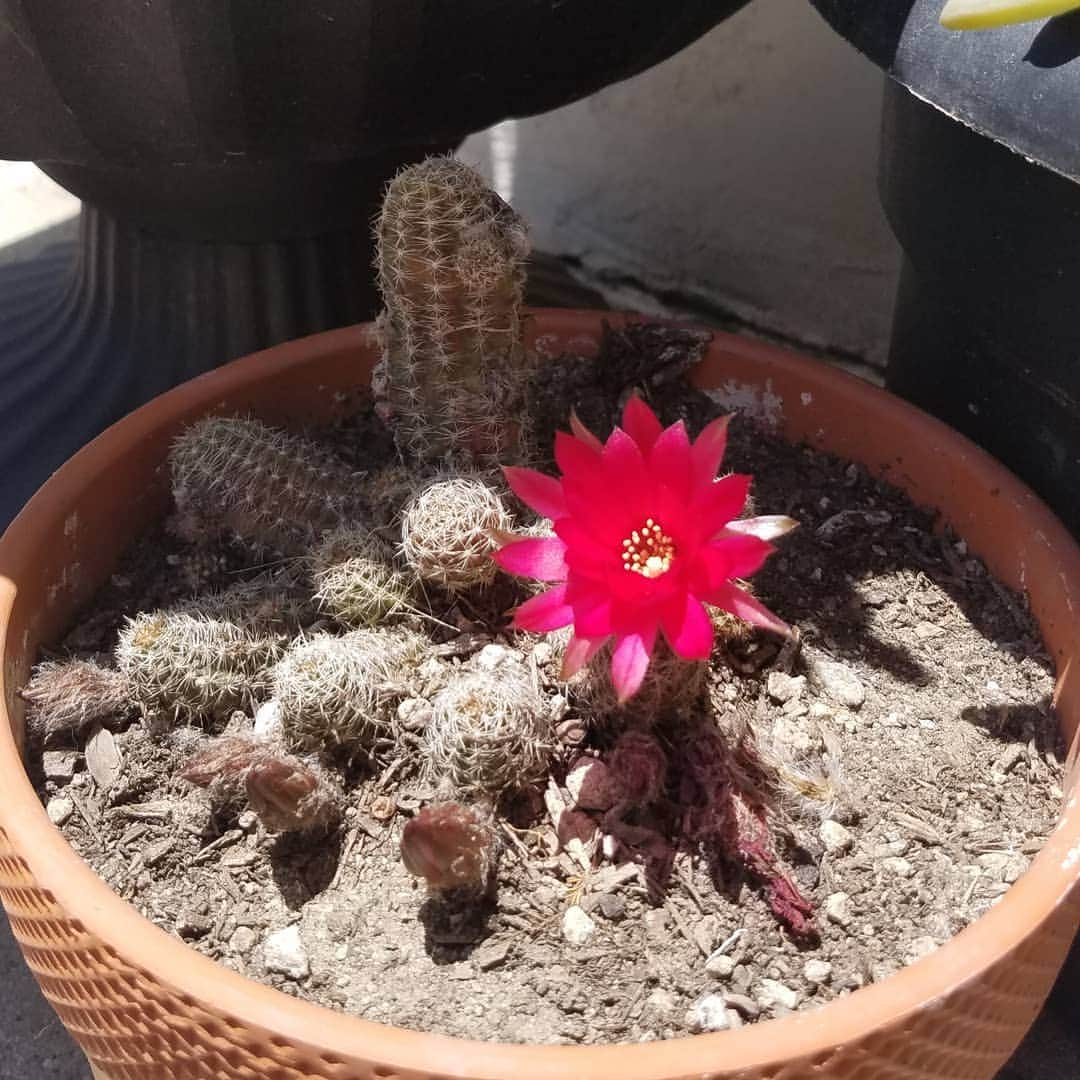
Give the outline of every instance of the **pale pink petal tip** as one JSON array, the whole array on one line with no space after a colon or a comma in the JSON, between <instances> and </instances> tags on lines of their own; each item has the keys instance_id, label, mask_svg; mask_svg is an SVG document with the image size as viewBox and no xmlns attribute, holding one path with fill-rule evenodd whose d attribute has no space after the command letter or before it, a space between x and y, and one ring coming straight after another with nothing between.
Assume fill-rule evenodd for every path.
<instances>
[{"instance_id":1,"label":"pale pink petal tip","mask_svg":"<svg viewBox=\"0 0 1080 1080\"><path fill-rule=\"evenodd\" d=\"M784 535L798 527L799 522L795 519L785 515L766 515L730 521L727 526L729 530L753 536L765 541L769 541Z\"/></svg>"},{"instance_id":2,"label":"pale pink petal tip","mask_svg":"<svg viewBox=\"0 0 1080 1080\"><path fill-rule=\"evenodd\" d=\"M613 652L611 666L612 681L619 702L623 703L635 694L640 687L648 668L655 640L655 630L648 634L627 634L619 639Z\"/></svg>"},{"instance_id":3,"label":"pale pink petal tip","mask_svg":"<svg viewBox=\"0 0 1080 1080\"><path fill-rule=\"evenodd\" d=\"M584 425L577 415L575 411L572 410L569 418L571 430L574 436L596 451L602 451L603 445L600 439L589 429Z\"/></svg>"},{"instance_id":4,"label":"pale pink petal tip","mask_svg":"<svg viewBox=\"0 0 1080 1080\"><path fill-rule=\"evenodd\" d=\"M517 539L493 553L494 560L502 569L514 575L534 578L541 581L564 581L568 571L565 560L566 544L556 536L539 538Z\"/></svg>"},{"instance_id":5,"label":"pale pink petal tip","mask_svg":"<svg viewBox=\"0 0 1080 1080\"><path fill-rule=\"evenodd\" d=\"M560 681L568 681L590 663L607 639L603 638L591 638L579 637L575 635L570 640L566 647L560 674Z\"/></svg>"},{"instance_id":6,"label":"pale pink petal tip","mask_svg":"<svg viewBox=\"0 0 1080 1080\"><path fill-rule=\"evenodd\" d=\"M564 585L560 585L523 603L515 613L514 624L517 628L536 633L543 633L558 629L573 622L574 614L572 607L566 603L565 597L566 589Z\"/></svg>"},{"instance_id":7,"label":"pale pink petal tip","mask_svg":"<svg viewBox=\"0 0 1080 1080\"><path fill-rule=\"evenodd\" d=\"M528 506L543 517L555 520L568 514L561 482L557 479L534 470L520 467L506 466L502 471L512 491Z\"/></svg>"}]
</instances>

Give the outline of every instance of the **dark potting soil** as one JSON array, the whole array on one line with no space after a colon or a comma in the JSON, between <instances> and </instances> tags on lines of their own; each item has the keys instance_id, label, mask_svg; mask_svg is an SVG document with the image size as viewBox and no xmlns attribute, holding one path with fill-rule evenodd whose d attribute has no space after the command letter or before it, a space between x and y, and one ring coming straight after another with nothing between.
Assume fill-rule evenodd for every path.
<instances>
[{"instance_id":1,"label":"dark potting soil","mask_svg":"<svg viewBox=\"0 0 1080 1080\"><path fill-rule=\"evenodd\" d=\"M216 961L288 993L376 1021L479 1039L547 1043L639 1041L730 1027L817 1006L884 978L931 952L989 908L1023 872L1055 822L1062 798L1061 749L1050 702L1054 675L1022 598L993 580L975 554L898 491L854 465L772 435L760 412L736 416L726 468L753 474L756 513L792 515L801 522L753 582L760 599L799 629L800 650L751 634L720 645L709 669L705 724L728 735L744 731L788 786L775 843L785 871L814 909L812 930L794 935L777 921L758 879L736 862L686 841L678 745L693 729L657 731L673 762L662 807L619 823L575 804L566 773L609 743L610 733L581 734L590 708L577 687L557 682L560 642L507 632L505 614L521 591L503 580L481 596L430 598L442 625L432 636L441 663L533 661L564 736L549 790L525 791L506 810L496 888L488 904L456 906L437 901L401 865L397 847L404 824L432 795L407 752L343 772L349 804L342 827L327 834L267 836L251 812L224 818L177 772L209 734L199 727L152 733L143 720L79 743L31 747L29 764L50 813L81 857L144 915ZM667 423L684 416L693 430L732 404L686 388L682 377L703 341L690 332L642 329L610 338L599 361L559 358L544 366L532 400L537 432L546 439L571 407L603 434L629 388L638 384ZM264 570L239 543L194 550L162 529L135 545L57 652L107 662L124 618ZM391 462L392 445L369 409L323 438L356 468L374 472ZM584 839L560 848L552 818L560 812L580 813ZM615 834L616 861L605 858L599 833ZM431 687L417 687L411 704L422 709ZM306 631L330 627L313 608ZM229 728L246 731L253 719L239 713Z\"/></svg>"}]
</instances>

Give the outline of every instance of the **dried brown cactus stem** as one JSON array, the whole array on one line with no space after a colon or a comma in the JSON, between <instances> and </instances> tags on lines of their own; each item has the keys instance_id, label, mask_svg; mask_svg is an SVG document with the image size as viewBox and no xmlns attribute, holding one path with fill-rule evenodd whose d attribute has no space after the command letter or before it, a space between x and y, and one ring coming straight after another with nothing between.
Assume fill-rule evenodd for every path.
<instances>
[{"instance_id":1,"label":"dried brown cactus stem","mask_svg":"<svg viewBox=\"0 0 1080 1080\"><path fill-rule=\"evenodd\" d=\"M457 895L480 895L492 889L499 850L498 838L489 806L448 802L430 805L422 809L404 828L400 848L403 864L410 873L425 880L431 893L447 897Z\"/></svg>"}]
</instances>

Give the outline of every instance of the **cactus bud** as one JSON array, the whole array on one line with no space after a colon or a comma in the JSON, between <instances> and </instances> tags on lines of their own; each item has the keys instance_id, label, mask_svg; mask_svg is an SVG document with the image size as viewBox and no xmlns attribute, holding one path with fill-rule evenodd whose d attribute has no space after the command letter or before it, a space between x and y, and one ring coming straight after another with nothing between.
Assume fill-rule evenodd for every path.
<instances>
[{"instance_id":1,"label":"cactus bud","mask_svg":"<svg viewBox=\"0 0 1080 1080\"><path fill-rule=\"evenodd\" d=\"M487 817L476 810L458 803L444 803L424 807L404 828L400 847L403 864L411 874L425 879L430 890L437 893L461 889L479 893L486 891L490 884L497 857L496 835Z\"/></svg>"},{"instance_id":2,"label":"cactus bud","mask_svg":"<svg viewBox=\"0 0 1080 1080\"><path fill-rule=\"evenodd\" d=\"M41 663L34 668L30 681L20 694L27 703L27 722L30 728L46 739L61 734L76 734L96 724L106 725L130 712L133 705L130 686L122 673L85 660L70 659L65 661Z\"/></svg>"}]
</instances>

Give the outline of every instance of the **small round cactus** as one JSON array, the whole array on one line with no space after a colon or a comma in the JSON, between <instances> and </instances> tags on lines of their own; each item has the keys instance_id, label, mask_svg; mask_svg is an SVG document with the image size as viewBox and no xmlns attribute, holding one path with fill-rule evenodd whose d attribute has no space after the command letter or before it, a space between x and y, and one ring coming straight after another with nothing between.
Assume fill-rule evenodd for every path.
<instances>
[{"instance_id":1,"label":"small round cactus","mask_svg":"<svg viewBox=\"0 0 1080 1080\"><path fill-rule=\"evenodd\" d=\"M491 884L497 856L496 834L491 824L489 815L458 803L442 803L423 808L404 828L400 848L403 863L409 872L424 879L433 893L446 893L458 890L482 894Z\"/></svg>"},{"instance_id":2,"label":"small round cactus","mask_svg":"<svg viewBox=\"0 0 1080 1080\"><path fill-rule=\"evenodd\" d=\"M132 711L133 702L129 682L121 672L100 665L92 661L71 659L62 661L41 663L34 668L30 681L20 694L27 703L27 722L30 729L47 739L61 734L77 734L98 723L107 724L123 717Z\"/></svg>"},{"instance_id":3,"label":"small round cactus","mask_svg":"<svg viewBox=\"0 0 1080 1080\"><path fill-rule=\"evenodd\" d=\"M462 670L433 699L433 713L427 732L428 767L433 778L460 795L498 797L502 792L527 785L541 777L550 760L554 744L550 708L535 688L524 664L504 665L497 670Z\"/></svg>"},{"instance_id":4,"label":"small round cactus","mask_svg":"<svg viewBox=\"0 0 1080 1080\"><path fill-rule=\"evenodd\" d=\"M259 548L287 555L303 554L321 532L357 518L363 513L354 480L346 465L324 449L302 437L270 427L253 418L211 417L195 422L175 440L170 455L177 530L184 538L197 542L231 534Z\"/></svg>"},{"instance_id":5,"label":"small round cactus","mask_svg":"<svg viewBox=\"0 0 1080 1080\"><path fill-rule=\"evenodd\" d=\"M294 645L273 671L273 692L279 706L284 737L289 744L301 749L330 752L340 747L348 752L372 751L379 740L395 736L398 703L409 694L409 680L424 654L424 639L409 630L360 629L341 636L320 635Z\"/></svg>"},{"instance_id":6,"label":"small round cactus","mask_svg":"<svg viewBox=\"0 0 1080 1080\"><path fill-rule=\"evenodd\" d=\"M379 321L384 353L374 380L380 410L393 425L399 450L410 460L430 463L450 455L471 463L507 461L517 453L521 437L520 416L528 370L521 332L521 303L529 245L525 223L471 168L452 158L432 158L401 171L388 186L376 230L378 279L386 307Z\"/></svg>"},{"instance_id":7,"label":"small round cactus","mask_svg":"<svg viewBox=\"0 0 1080 1080\"><path fill-rule=\"evenodd\" d=\"M148 612L129 619L120 633L115 653L118 666L143 712L184 722L226 715L232 710L247 708L266 694L271 669L282 653L284 640L280 635L263 632L189 608Z\"/></svg>"},{"instance_id":8,"label":"small round cactus","mask_svg":"<svg viewBox=\"0 0 1080 1080\"><path fill-rule=\"evenodd\" d=\"M453 592L489 584L496 576L497 566L490 556L498 544L491 536L511 529L513 522L499 494L481 479L469 475L434 481L416 495L407 507L402 524L402 552L408 564L422 580L435 583Z\"/></svg>"},{"instance_id":9,"label":"small round cactus","mask_svg":"<svg viewBox=\"0 0 1080 1080\"><path fill-rule=\"evenodd\" d=\"M362 528L343 526L324 535L312 556L312 578L316 589L315 598L320 607L342 623L356 628L371 627L410 610L410 580L393 565L391 551L376 535Z\"/></svg>"}]
</instances>

